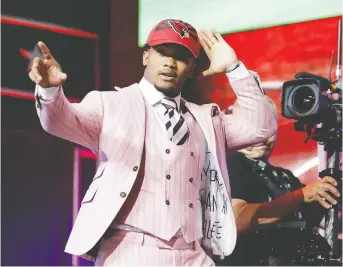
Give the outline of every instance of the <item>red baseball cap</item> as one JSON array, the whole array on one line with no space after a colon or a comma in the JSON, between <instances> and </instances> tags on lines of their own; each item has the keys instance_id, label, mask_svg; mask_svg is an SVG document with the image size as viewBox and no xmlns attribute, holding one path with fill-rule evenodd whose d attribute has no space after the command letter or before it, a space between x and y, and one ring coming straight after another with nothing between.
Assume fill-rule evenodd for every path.
<instances>
[{"instance_id":1,"label":"red baseball cap","mask_svg":"<svg viewBox=\"0 0 343 267\"><path fill-rule=\"evenodd\" d=\"M198 34L193 26L187 23L180 20L167 19L160 22L153 28L148 37L147 42L148 45L153 46L166 43L173 43L181 45L187 48L192 53L195 58L198 58L200 51L201 46L199 40Z\"/></svg>"}]
</instances>

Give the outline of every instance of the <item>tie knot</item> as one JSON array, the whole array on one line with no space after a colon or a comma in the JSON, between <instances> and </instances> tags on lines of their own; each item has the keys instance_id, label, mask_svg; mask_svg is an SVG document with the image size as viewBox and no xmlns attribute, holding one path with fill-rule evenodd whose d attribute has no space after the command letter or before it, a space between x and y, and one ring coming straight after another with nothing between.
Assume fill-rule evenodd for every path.
<instances>
[{"instance_id":1,"label":"tie knot","mask_svg":"<svg viewBox=\"0 0 343 267\"><path fill-rule=\"evenodd\" d=\"M177 111L177 104L175 100L173 99L165 98L161 100L161 102L166 108L167 109L176 109Z\"/></svg>"}]
</instances>

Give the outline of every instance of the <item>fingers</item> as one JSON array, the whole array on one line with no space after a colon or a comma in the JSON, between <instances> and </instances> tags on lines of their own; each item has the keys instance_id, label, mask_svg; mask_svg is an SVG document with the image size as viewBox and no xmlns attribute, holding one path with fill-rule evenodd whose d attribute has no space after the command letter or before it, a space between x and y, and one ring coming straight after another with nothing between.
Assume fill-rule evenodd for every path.
<instances>
[{"instance_id":1,"label":"fingers","mask_svg":"<svg viewBox=\"0 0 343 267\"><path fill-rule=\"evenodd\" d=\"M340 197L340 194L337 188L336 189L337 183L337 181L333 178L329 176L326 176L321 179L322 188L323 186L324 190L332 194L337 197Z\"/></svg>"},{"instance_id":2,"label":"fingers","mask_svg":"<svg viewBox=\"0 0 343 267\"><path fill-rule=\"evenodd\" d=\"M31 70L28 75L29 75L30 79L34 82L37 83L37 77Z\"/></svg>"},{"instance_id":3,"label":"fingers","mask_svg":"<svg viewBox=\"0 0 343 267\"><path fill-rule=\"evenodd\" d=\"M225 42L225 41L221 35L220 33L215 30L200 30L199 32L203 38L204 39L205 39L208 44L209 45L214 44L220 42Z\"/></svg>"},{"instance_id":4,"label":"fingers","mask_svg":"<svg viewBox=\"0 0 343 267\"><path fill-rule=\"evenodd\" d=\"M42 80L41 72L40 68L44 67L43 66L43 60L37 57L35 58L34 58L30 73L29 72L29 76L33 82L38 83Z\"/></svg>"},{"instance_id":5,"label":"fingers","mask_svg":"<svg viewBox=\"0 0 343 267\"><path fill-rule=\"evenodd\" d=\"M336 189L338 188L336 188L330 184L326 183L323 183L322 188L323 186L324 191L326 191L332 193L334 196L339 197L340 197L340 194L338 190Z\"/></svg>"},{"instance_id":6,"label":"fingers","mask_svg":"<svg viewBox=\"0 0 343 267\"><path fill-rule=\"evenodd\" d=\"M218 41L212 32L208 30L200 30L199 33L201 37L206 43L210 48L213 44L218 42Z\"/></svg>"},{"instance_id":7,"label":"fingers","mask_svg":"<svg viewBox=\"0 0 343 267\"><path fill-rule=\"evenodd\" d=\"M200 30L198 34L199 34L199 37L200 43L208 57L211 58L211 47L213 46L214 42L218 42L217 41L214 36L209 33L209 31L204 30ZM213 75L214 73L211 69L207 69L209 70L206 70L199 75L198 79L204 77Z\"/></svg>"},{"instance_id":8,"label":"fingers","mask_svg":"<svg viewBox=\"0 0 343 267\"><path fill-rule=\"evenodd\" d=\"M337 205L337 200L333 197L340 197L340 193L339 192L335 186L337 185L337 181L334 178L327 176L323 178L320 181L315 184L315 193L314 199L321 205L326 208L331 208L332 205Z\"/></svg>"},{"instance_id":9,"label":"fingers","mask_svg":"<svg viewBox=\"0 0 343 267\"><path fill-rule=\"evenodd\" d=\"M326 200L318 196L316 196L315 200L322 206L327 209L331 208L331 205L325 201Z\"/></svg>"},{"instance_id":10,"label":"fingers","mask_svg":"<svg viewBox=\"0 0 343 267\"><path fill-rule=\"evenodd\" d=\"M333 178L329 176L326 176L322 178L321 181L329 183L335 186L337 186L337 181Z\"/></svg>"},{"instance_id":11,"label":"fingers","mask_svg":"<svg viewBox=\"0 0 343 267\"><path fill-rule=\"evenodd\" d=\"M53 57L49 49L44 43L40 41L39 43L38 41L38 45L45 59L52 59Z\"/></svg>"},{"instance_id":12,"label":"fingers","mask_svg":"<svg viewBox=\"0 0 343 267\"><path fill-rule=\"evenodd\" d=\"M224 41L225 43L225 41L221 34L215 30L212 30L212 32L214 36L219 42Z\"/></svg>"},{"instance_id":13,"label":"fingers","mask_svg":"<svg viewBox=\"0 0 343 267\"><path fill-rule=\"evenodd\" d=\"M211 47L210 49L211 42L210 44L209 40L206 39L206 35L205 37L204 35L200 30L199 33L199 37L200 43L202 46L206 54L209 55L210 53Z\"/></svg>"},{"instance_id":14,"label":"fingers","mask_svg":"<svg viewBox=\"0 0 343 267\"><path fill-rule=\"evenodd\" d=\"M322 198L327 202L331 203L332 205L336 205L337 203L337 201L329 194L325 191L323 190L324 191L320 191L319 190L318 195Z\"/></svg>"},{"instance_id":15,"label":"fingers","mask_svg":"<svg viewBox=\"0 0 343 267\"><path fill-rule=\"evenodd\" d=\"M220 34L214 30L204 30L204 33L211 42L213 44L218 43L219 39L215 36L217 35L218 37Z\"/></svg>"}]
</instances>

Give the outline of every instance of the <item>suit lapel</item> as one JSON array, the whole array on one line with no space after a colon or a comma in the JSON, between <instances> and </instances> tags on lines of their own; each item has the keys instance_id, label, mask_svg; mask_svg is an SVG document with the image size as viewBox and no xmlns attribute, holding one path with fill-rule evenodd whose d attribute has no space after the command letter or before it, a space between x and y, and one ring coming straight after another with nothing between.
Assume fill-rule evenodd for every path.
<instances>
[{"instance_id":1,"label":"suit lapel","mask_svg":"<svg viewBox=\"0 0 343 267\"><path fill-rule=\"evenodd\" d=\"M203 132L204 135L209 147L209 150L216 155L216 148L215 135L212 122L212 119L210 115L207 111L192 103L186 102L183 100L185 105L190 112L195 118Z\"/></svg>"},{"instance_id":2,"label":"suit lapel","mask_svg":"<svg viewBox=\"0 0 343 267\"><path fill-rule=\"evenodd\" d=\"M127 98L130 106L129 110L131 111L132 119L133 117L135 131L134 132L135 134L138 138L138 144L142 144L144 143L145 135L145 130L146 112L145 103L142 95L137 83L134 84L128 87L121 89L127 94L128 98Z\"/></svg>"}]
</instances>

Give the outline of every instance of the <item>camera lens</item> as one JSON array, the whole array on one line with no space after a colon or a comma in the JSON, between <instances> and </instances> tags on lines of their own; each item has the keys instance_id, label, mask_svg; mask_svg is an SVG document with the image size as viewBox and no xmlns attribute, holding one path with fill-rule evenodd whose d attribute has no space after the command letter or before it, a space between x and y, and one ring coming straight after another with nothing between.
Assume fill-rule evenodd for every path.
<instances>
[{"instance_id":1,"label":"camera lens","mask_svg":"<svg viewBox=\"0 0 343 267\"><path fill-rule=\"evenodd\" d=\"M293 96L293 106L296 111L300 113L304 113L310 111L313 107L315 103L315 94L311 88L307 86L303 86L298 88L297 89Z\"/></svg>"}]
</instances>

